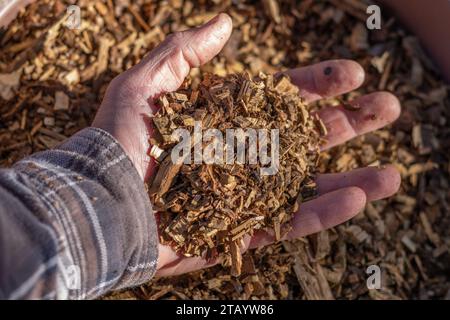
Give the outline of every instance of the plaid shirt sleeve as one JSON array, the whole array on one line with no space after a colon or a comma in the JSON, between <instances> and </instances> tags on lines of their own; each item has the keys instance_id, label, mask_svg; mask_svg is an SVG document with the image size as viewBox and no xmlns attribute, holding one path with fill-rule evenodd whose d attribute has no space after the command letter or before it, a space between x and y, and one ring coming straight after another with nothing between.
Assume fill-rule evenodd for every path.
<instances>
[{"instance_id":1,"label":"plaid shirt sleeve","mask_svg":"<svg viewBox=\"0 0 450 320\"><path fill-rule=\"evenodd\" d=\"M74 135L55 149L35 154L15 164L12 169L0 169L0 299L89 299L97 297L109 291L138 285L150 279L155 273L158 254L158 242L155 218L143 183L135 168L117 141L105 131L95 128L87 128Z\"/></svg>"}]
</instances>

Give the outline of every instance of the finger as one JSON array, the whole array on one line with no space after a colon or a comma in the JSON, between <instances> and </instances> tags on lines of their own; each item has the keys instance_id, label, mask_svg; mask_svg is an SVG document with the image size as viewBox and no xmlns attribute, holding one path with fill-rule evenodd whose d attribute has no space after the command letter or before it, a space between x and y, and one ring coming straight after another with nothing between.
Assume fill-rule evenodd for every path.
<instances>
[{"instance_id":1,"label":"finger","mask_svg":"<svg viewBox=\"0 0 450 320\"><path fill-rule=\"evenodd\" d=\"M342 173L322 174L317 176L316 181L319 195L325 194L339 189L354 186L362 189L365 193L368 201L373 201L388 197L397 192L401 183L400 175L397 169L392 165L388 165L380 168L376 167L369 167L357 169L347 172Z\"/></svg>"},{"instance_id":2,"label":"finger","mask_svg":"<svg viewBox=\"0 0 450 320\"><path fill-rule=\"evenodd\" d=\"M298 86L300 90L300 95L305 98L307 102L312 102L320 99L339 95L353 90L357 88L363 83L365 74L363 69L357 62L350 60L329 60L309 66L289 70L284 73L290 76L292 82Z\"/></svg>"},{"instance_id":3,"label":"finger","mask_svg":"<svg viewBox=\"0 0 450 320\"><path fill-rule=\"evenodd\" d=\"M163 277L179 275L189 272L195 271L211 267L219 263L215 261L209 263L201 257L187 257L189 258L184 257L179 259L178 261L166 266L161 269L157 270L155 277Z\"/></svg>"},{"instance_id":4,"label":"finger","mask_svg":"<svg viewBox=\"0 0 450 320\"><path fill-rule=\"evenodd\" d=\"M357 136L383 127L397 119L400 114L401 109L399 101L393 94L386 92L378 92L359 97L350 103L356 110L348 110L342 106L334 107L328 107L323 109L318 112L327 129L326 143L321 147L324 150L345 142Z\"/></svg>"},{"instance_id":5,"label":"finger","mask_svg":"<svg viewBox=\"0 0 450 320\"><path fill-rule=\"evenodd\" d=\"M333 191L318 197L301 205L298 212L295 215L292 222L292 230L287 237L290 239L301 237L327 229L342 223L348 220L360 212L364 207L366 203L366 195L364 191L357 187L348 187Z\"/></svg>"},{"instance_id":6,"label":"finger","mask_svg":"<svg viewBox=\"0 0 450 320\"><path fill-rule=\"evenodd\" d=\"M141 86L149 90L137 90L140 92L144 91L146 97L176 90L180 86L192 67L197 67L209 61L217 54L218 54L230 36L232 28L232 23L231 19L228 15L221 13L205 24L197 28L175 33L167 37L163 43L149 53L141 62L131 69L135 78L137 78Z\"/></svg>"},{"instance_id":7,"label":"finger","mask_svg":"<svg viewBox=\"0 0 450 320\"><path fill-rule=\"evenodd\" d=\"M364 191L357 187L347 187L330 192L302 204L292 220L292 229L284 240L291 240L321 231L332 227L342 223L350 219L360 212L364 207L366 203L366 195ZM260 231L251 239L250 248L264 246L274 242L273 232L269 231Z\"/></svg>"},{"instance_id":8,"label":"finger","mask_svg":"<svg viewBox=\"0 0 450 320\"><path fill-rule=\"evenodd\" d=\"M201 257L185 257L181 255L177 255L174 251L172 254L177 256L171 262L166 264L163 266L157 268L156 277L162 277L178 275L188 272L194 271L206 268L213 266L219 262L218 259L207 261Z\"/></svg>"}]
</instances>

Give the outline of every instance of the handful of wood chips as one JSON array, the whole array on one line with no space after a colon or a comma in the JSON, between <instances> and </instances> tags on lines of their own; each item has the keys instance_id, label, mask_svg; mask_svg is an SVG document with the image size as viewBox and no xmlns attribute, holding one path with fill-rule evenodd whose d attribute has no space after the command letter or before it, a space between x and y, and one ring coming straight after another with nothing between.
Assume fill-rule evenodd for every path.
<instances>
[{"instance_id":1,"label":"handful of wood chips","mask_svg":"<svg viewBox=\"0 0 450 320\"><path fill-rule=\"evenodd\" d=\"M315 195L316 187L313 177L319 160L320 146L326 133L325 127L320 119L309 111L296 86L292 84L286 75L275 76L260 74L257 79L251 79L247 73L222 76L206 74L196 90L191 88L187 80L177 92L165 94L157 99L161 108L152 119L154 132L151 142L151 155L160 163L158 171L149 188L149 195L155 209L160 212L160 240L186 256L203 256L208 260L220 257L225 265L232 265L232 275L240 275L242 263L241 254L244 237L249 237L258 232L270 232L276 241L282 239L290 230L290 220L299 208L299 204ZM239 134L232 138L231 149L228 138L219 144L215 137L194 139L199 127L202 134L211 128L225 137L232 129L239 133L258 132L256 148L251 145L251 139L243 139L246 161L238 161L239 153L229 155L230 151L235 151L240 147L234 145L235 137L238 141ZM171 153L179 143L181 138L174 134L177 129L185 129L194 137L188 146L192 152L184 154L181 162L174 162ZM268 145L266 150L277 163L271 174L262 174L264 155L257 154L264 142ZM203 160L206 150L213 150L213 162L199 162L194 158L199 155L198 150L203 150ZM266 130L265 141L261 140L260 130ZM274 131L278 139L271 139ZM248 160L258 158L257 162Z\"/></svg>"}]
</instances>

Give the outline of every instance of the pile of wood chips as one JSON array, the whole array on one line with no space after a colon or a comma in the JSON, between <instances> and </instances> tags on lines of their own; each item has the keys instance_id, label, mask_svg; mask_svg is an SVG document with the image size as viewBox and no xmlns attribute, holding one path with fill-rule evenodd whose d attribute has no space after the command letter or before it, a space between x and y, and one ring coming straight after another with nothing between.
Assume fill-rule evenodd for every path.
<instances>
[{"instance_id":1,"label":"pile of wood chips","mask_svg":"<svg viewBox=\"0 0 450 320\"><path fill-rule=\"evenodd\" d=\"M176 251L188 256L204 256L208 260L216 259L224 253L231 259L231 275L240 276L242 265L241 248L246 235L252 236L257 229L271 229L277 242L290 231L290 220L297 211L300 203L315 195L314 169L318 166L321 138L326 132L325 126L319 118L311 115L299 94L299 89L284 75L276 77L261 73L256 81L245 73L237 75L232 74L225 77L206 75L197 89L191 89L188 83L176 92L166 94L159 98L161 108L152 120L155 130L151 145L162 152L159 156L161 163L149 191L154 208L160 212L160 236L162 243L171 245ZM180 129L185 129L188 136L180 137L174 134ZM187 145L184 150L178 147L183 144ZM180 158L174 160L173 153Z\"/></svg>"},{"instance_id":2,"label":"pile of wood chips","mask_svg":"<svg viewBox=\"0 0 450 320\"><path fill-rule=\"evenodd\" d=\"M450 298L450 197L449 186L450 164L450 104L448 100L449 86L443 82L432 62L424 53L415 37L400 27L395 19L382 10L384 17L380 31L365 29L367 1L350 0L303 0L263 0L264 7L257 1L206 1L180 0L154 1L130 0L79 1L83 20L80 30L69 30L62 22L69 1L41 0L27 7L9 27L0 32L0 163L4 168L31 153L51 147L90 123L111 79L137 62L170 33L203 23L219 12L227 12L233 19L234 31L225 49L209 64L191 72L192 81L200 84L202 72L223 75L249 70L254 77L261 71L268 74L329 59L340 58L355 59L367 70L364 86L353 93L319 102L315 107L338 104L368 92L390 90L402 101L402 114L395 124L351 141L322 154L319 171L340 172L363 166L394 163L402 174L402 190L391 198L374 202L351 221L333 229L292 242L284 242L248 252L243 257L243 263L256 266L240 277L230 276L229 269L219 266L185 275L157 280L135 289L113 294L108 298L169 299L191 298L198 299L236 299L240 298L291 299L343 298L347 299ZM382 289L368 291L366 268L373 264L379 265L382 272Z\"/></svg>"}]
</instances>

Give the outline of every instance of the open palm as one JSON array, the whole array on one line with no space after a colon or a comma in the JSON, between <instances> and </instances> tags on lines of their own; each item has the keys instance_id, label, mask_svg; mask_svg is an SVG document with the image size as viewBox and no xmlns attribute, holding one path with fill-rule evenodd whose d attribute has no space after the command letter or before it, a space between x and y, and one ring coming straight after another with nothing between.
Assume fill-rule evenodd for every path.
<instances>
[{"instance_id":1,"label":"open palm","mask_svg":"<svg viewBox=\"0 0 450 320\"><path fill-rule=\"evenodd\" d=\"M109 132L119 141L137 169L143 180L149 180L155 170L155 165L148 156L150 129L148 118L158 110L152 99L163 93L177 90L192 67L197 67L211 60L223 47L231 34L232 26L231 19L225 14L221 14L201 27L173 34L151 52L138 64L115 78L109 86L101 106L92 124ZM400 184L400 176L393 166L386 166L382 168L363 168L344 173L326 174L317 176L318 197L302 204L292 221L292 230L287 237L292 239L304 236L335 226L348 220L362 210L367 202L387 197L396 192ZM342 143L357 136L380 128L392 122L400 115L400 105L395 96L386 92L377 92L357 98L352 104L359 107L359 111L349 111L342 107L330 107L322 109L319 113L328 130L327 141L324 150ZM300 94L309 102L342 94L353 90L361 85L364 79L364 71L356 62L348 60L329 60L310 66L290 70L286 72L300 89ZM167 246L160 244L157 275L163 276L184 273L212 265L200 257L188 258L179 255ZM243 250L268 244L275 241L269 232L258 232L254 237L246 239Z\"/></svg>"}]
</instances>

